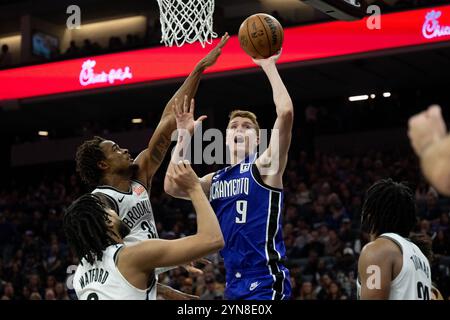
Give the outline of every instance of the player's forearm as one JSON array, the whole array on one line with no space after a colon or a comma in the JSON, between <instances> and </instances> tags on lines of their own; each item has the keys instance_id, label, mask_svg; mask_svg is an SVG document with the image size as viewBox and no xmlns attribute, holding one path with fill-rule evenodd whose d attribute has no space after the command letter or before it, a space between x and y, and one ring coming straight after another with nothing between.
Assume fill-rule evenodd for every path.
<instances>
[{"instance_id":1,"label":"player's forearm","mask_svg":"<svg viewBox=\"0 0 450 320\"><path fill-rule=\"evenodd\" d=\"M197 232L196 236L202 237L206 242L210 243L213 247L212 249L218 250L222 248L224 244L224 242L219 223L216 216L214 211L203 190L199 183L196 187L191 190L188 190L189 197L190 197L196 212L197 216Z\"/></svg>"},{"instance_id":2,"label":"player's forearm","mask_svg":"<svg viewBox=\"0 0 450 320\"><path fill-rule=\"evenodd\" d=\"M450 135L447 135L446 137L434 143L423 151L419 156L420 158L422 170L424 175L433 186L441 193L448 196L450 195Z\"/></svg>"},{"instance_id":3,"label":"player's forearm","mask_svg":"<svg viewBox=\"0 0 450 320\"><path fill-rule=\"evenodd\" d=\"M267 76L271 85L273 93L273 97L276 107L276 111L278 116L289 114L293 114L293 105L292 100L280 76L275 64L271 64L263 68L263 69Z\"/></svg>"},{"instance_id":4,"label":"player's forearm","mask_svg":"<svg viewBox=\"0 0 450 320\"><path fill-rule=\"evenodd\" d=\"M190 135L185 131L179 134L177 142L171 157L171 160L168 166L167 173L172 173L173 165L178 163L186 158L187 153L187 149L190 143ZM175 197L185 197L188 195L184 191L179 188L177 184L170 179L166 175L164 183L164 188L165 192Z\"/></svg>"},{"instance_id":5,"label":"player's forearm","mask_svg":"<svg viewBox=\"0 0 450 320\"><path fill-rule=\"evenodd\" d=\"M160 283L157 283L157 293L161 295L165 300L187 300L192 299L195 297L191 295L188 295L182 292L168 286L164 285Z\"/></svg>"},{"instance_id":6,"label":"player's forearm","mask_svg":"<svg viewBox=\"0 0 450 320\"><path fill-rule=\"evenodd\" d=\"M178 130L177 135L178 133L177 142L177 143L172 154L171 159L171 164L176 164L180 161L185 160L188 152L188 148L190 144L191 140L191 136L189 132L186 130Z\"/></svg>"},{"instance_id":7,"label":"player's forearm","mask_svg":"<svg viewBox=\"0 0 450 320\"><path fill-rule=\"evenodd\" d=\"M189 200L188 194L169 178L167 174L173 174L173 165L171 162L168 167L164 182L164 191L168 194L175 198Z\"/></svg>"}]
</instances>

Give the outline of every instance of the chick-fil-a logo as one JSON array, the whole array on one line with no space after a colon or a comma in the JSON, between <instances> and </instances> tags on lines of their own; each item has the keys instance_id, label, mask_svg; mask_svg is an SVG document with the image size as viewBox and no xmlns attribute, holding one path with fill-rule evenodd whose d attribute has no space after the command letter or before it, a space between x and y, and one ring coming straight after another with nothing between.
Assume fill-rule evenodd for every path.
<instances>
[{"instance_id":1,"label":"chick-fil-a logo","mask_svg":"<svg viewBox=\"0 0 450 320\"><path fill-rule=\"evenodd\" d=\"M130 67L127 66L123 68L112 69L108 72L94 73L94 68L96 64L96 60L87 60L83 62L82 67L79 78L80 84L83 86L87 86L92 84L101 83L108 83L112 84L116 81L123 81L127 79L132 79L133 76L131 72Z\"/></svg>"},{"instance_id":2,"label":"chick-fil-a logo","mask_svg":"<svg viewBox=\"0 0 450 320\"><path fill-rule=\"evenodd\" d=\"M432 10L426 14L425 21L422 30L423 35L426 39L430 39L450 35L450 26L441 26L439 23L439 18L441 17L442 13L443 12L439 11Z\"/></svg>"}]
</instances>

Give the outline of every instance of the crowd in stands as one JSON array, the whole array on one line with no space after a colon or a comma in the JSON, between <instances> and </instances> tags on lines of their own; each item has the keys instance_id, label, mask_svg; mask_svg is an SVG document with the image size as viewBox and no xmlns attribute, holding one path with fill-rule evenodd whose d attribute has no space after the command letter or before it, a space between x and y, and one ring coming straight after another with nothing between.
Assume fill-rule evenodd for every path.
<instances>
[{"instance_id":1,"label":"crowd in stands","mask_svg":"<svg viewBox=\"0 0 450 320\"><path fill-rule=\"evenodd\" d=\"M416 231L428 234L433 240L432 278L446 299L450 294L450 225L449 220L450 202L440 196L422 180L416 158L412 155L372 152L363 156L297 152L292 152L285 176L285 204L283 214L283 231L287 252L286 265L290 268L293 291L292 299L305 300L336 300L356 298L357 259L362 247L369 241L368 234L360 231L360 213L365 191L373 182L381 178L390 177L398 181L407 181L416 194L418 219ZM76 299L70 284L71 266L78 264L78 259L68 247L64 239L62 220L65 208L78 196L87 191L71 169L57 173L53 171L40 180L26 181L18 178L5 189L0 189L0 299ZM161 169L153 181L151 199L160 238L172 239L195 233L195 216L190 202L173 199L162 191L164 169ZM208 257L212 262L203 267L203 274L190 274L183 268L177 268L161 275L160 282L187 293L197 295L202 299L223 299L225 282L224 266L219 254Z\"/></svg>"}]
</instances>

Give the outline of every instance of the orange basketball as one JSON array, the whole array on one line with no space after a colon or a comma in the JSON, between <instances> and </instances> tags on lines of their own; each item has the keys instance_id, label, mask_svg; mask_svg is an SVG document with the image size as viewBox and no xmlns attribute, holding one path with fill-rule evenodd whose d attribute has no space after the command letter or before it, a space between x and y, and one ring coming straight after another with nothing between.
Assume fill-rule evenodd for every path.
<instances>
[{"instance_id":1,"label":"orange basketball","mask_svg":"<svg viewBox=\"0 0 450 320\"><path fill-rule=\"evenodd\" d=\"M241 25L239 31L239 39L242 49L253 58L258 59L267 58L279 52L282 46L284 34L281 24L273 17L267 14L262 13L258 13L247 18Z\"/></svg>"}]
</instances>

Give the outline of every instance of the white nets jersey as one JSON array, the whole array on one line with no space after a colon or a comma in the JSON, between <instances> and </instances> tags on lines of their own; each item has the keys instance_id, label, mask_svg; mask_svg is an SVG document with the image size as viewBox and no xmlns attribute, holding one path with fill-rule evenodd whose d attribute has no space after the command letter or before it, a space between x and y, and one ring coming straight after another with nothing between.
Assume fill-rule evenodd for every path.
<instances>
[{"instance_id":1,"label":"white nets jersey","mask_svg":"<svg viewBox=\"0 0 450 320\"><path fill-rule=\"evenodd\" d=\"M125 279L116 266L116 262L117 254L124 245L111 245L103 251L102 260L95 261L94 264L90 264L84 259L82 260L83 264L79 264L73 278L74 289L79 300L145 300L149 299L156 300L156 279L153 277L149 283L149 287L145 290L136 288Z\"/></svg>"},{"instance_id":2,"label":"white nets jersey","mask_svg":"<svg viewBox=\"0 0 450 320\"><path fill-rule=\"evenodd\" d=\"M100 193L106 196L105 198L109 203L115 209L122 221L130 227L131 231L129 235L124 238L124 243L127 245L133 244L144 240L158 238L153 212L147 190L144 185L143 185L137 181L132 180L129 192L124 193L110 186L99 186L91 193Z\"/></svg>"},{"instance_id":3,"label":"white nets jersey","mask_svg":"<svg viewBox=\"0 0 450 320\"><path fill-rule=\"evenodd\" d=\"M429 261L417 246L409 240L395 233L386 233L379 236L381 237L390 239L401 248L403 258L403 262L401 271L391 283L389 300L430 300L432 284L431 279L431 271ZM358 298L360 297L360 292L361 288L358 280L357 284Z\"/></svg>"}]
</instances>

